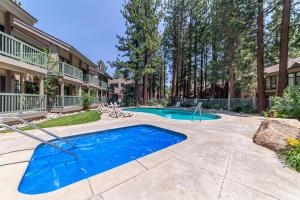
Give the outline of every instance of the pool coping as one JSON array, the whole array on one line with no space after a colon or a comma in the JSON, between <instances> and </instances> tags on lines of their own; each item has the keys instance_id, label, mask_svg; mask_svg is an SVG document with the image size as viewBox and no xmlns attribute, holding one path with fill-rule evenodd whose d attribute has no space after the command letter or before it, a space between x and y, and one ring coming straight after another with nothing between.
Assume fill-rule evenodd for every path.
<instances>
[{"instance_id":1,"label":"pool coping","mask_svg":"<svg viewBox=\"0 0 300 200\"><path fill-rule=\"evenodd\" d=\"M192 113L195 111L191 108L184 108L178 107L180 108L174 107L159 107L155 106L153 107L147 106L143 106L141 107L130 107L122 108L123 111L128 112L138 113L142 113L159 116L160 117L173 120L184 121L191 121L190 119L178 119L168 118L155 113L143 112L142 111L126 110L127 109L137 109L141 108L150 109L165 109L176 110L187 111ZM211 110L202 109L202 114L205 114L210 115L217 118L211 119L197 119L192 121L210 121L218 120L222 118L222 116L215 114L211 113Z\"/></svg>"}]
</instances>

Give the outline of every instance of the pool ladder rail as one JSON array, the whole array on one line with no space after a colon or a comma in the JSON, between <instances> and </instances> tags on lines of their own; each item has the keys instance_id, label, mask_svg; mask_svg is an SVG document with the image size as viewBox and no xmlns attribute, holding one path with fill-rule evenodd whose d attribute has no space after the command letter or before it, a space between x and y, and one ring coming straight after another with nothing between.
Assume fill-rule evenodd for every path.
<instances>
[{"instance_id":1,"label":"pool ladder rail","mask_svg":"<svg viewBox=\"0 0 300 200\"><path fill-rule=\"evenodd\" d=\"M192 121L194 121L194 118L197 112L197 110L199 110L200 118L200 123L202 120L202 104L204 103L201 102L200 101L195 109L194 113L193 114Z\"/></svg>"},{"instance_id":2,"label":"pool ladder rail","mask_svg":"<svg viewBox=\"0 0 300 200\"><path fill-rule=\"evenodd\" d=\"M11 114L9 115L4 115L0 116L0 127L10 130L14 131L21 134L31 138L45 144L49 145L66 153L72 156L77 159L78 157L78 155L68 150L57 145L47 141L41 138L36 136L29 133L13 127L3 123L1 118L10 118L17 119L17 120L30 126L35 129L37 129L59 140L68 144L74 148L75 146L75 145L65 139L62 138L38 126L23 119L18 115L20 114Z\"/></svg>"}]
</instances>

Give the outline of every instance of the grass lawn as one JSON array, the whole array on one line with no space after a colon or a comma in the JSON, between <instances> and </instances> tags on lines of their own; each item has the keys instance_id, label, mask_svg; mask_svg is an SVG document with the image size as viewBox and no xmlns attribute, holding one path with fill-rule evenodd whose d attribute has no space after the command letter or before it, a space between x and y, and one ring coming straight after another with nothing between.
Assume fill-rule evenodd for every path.
<instances>
[{"instance_id":1,"label":"grass lawn","mask_svg":"<svg viewBox=\"0 0 300 200\"><path fill-rule=\"evenodd\" d=\"M88 112L76 114L74 115L57 118L42 122L36 125L42 128L46 128L64 126L75 125L87 123L97 121L101 119L101 113L100 113L96 111L86 111ZM29 126L27 126L25 127L19 129L25 131L28 130L32 130L33 128ZM12 131L4 130L6 131L1 131L0 133L5 133L10 132Z\"/></svg>"}]
</instances>

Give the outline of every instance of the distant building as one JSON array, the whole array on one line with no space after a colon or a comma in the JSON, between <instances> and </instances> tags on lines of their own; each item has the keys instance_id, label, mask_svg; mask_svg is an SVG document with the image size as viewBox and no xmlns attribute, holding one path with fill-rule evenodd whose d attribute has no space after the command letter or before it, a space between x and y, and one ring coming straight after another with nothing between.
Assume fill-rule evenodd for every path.
<instances>
[{"instance_id":1,"label":"distant building","mask_svg":"<svg viewBox=\"0 0 300 200\"><path fill-rule=\"evenodd\" d=\"M134 81L130 80L120 79L111 79L113 80L109 80L109 90L110 88L109 95L109 99L112 99L114 101L122 101L123 99L126 86L131 85L133 86L134 85Z\"/></svg>"},{"instance_id":2,"label":"distant building","mask_svg":"<svg viewBox=\"0 0 300 200\"><path fill-rule=\"evenodd\" d=\"M265 68L265 92L267 97L274 96L276 93L278 85L279 75L279 64L278 64L276 65L275 65L268 67ZM293 59L289 59L288 64L288 85L291 86L299 85L300 87L300 57Z\"/></svg>"}]
</instances>

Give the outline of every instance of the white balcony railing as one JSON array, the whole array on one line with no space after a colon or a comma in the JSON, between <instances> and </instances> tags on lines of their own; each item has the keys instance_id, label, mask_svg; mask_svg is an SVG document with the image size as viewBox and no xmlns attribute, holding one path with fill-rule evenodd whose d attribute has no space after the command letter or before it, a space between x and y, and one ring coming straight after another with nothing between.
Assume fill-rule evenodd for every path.
<instances>
[{"instance_id":1,"label":"white balcony railing","mask_svg":"<svg viewBox=\"0 0 300 200\"><path fill-rule=\"evenodd\" d=\"M90 99L91 103L91 105L95 105L100 103L99 97L91 97L91 101Z\"/></svg>"},{"instance_id":2,"label":"white balcony railing","mask_svg":"<svg viewBox=\"0 0 300 200\"><path fill-rule=\"evenodd\" d=\"M73 78L76 79L83 81L83 71L73 66L63 62L60 62L59 65L59 73L64 76L68 76Z\"/></svg>"},{"instance_id":3,"label":"white balcony railing","mask_svg":"<svg viewBox=\"0 0 300 200\"><path fill-rule=\"evenodd\" d=\"M100 102L106 104L108 102L106 97L101 97L101 98Z\"/></svg>"},{"instance_id":4,"label":"white balcony railing","mask_svg":"<svg viewBox=\"0 0 300 200\"><path fill-rule=\"evenodd\" d=\"M47 99L45 95L25 94L4 93L0 93L0 114L9 113L14 113L32 111L45 111L47 107Z\"/></svg>"},{"instance_id":5,"label":"white balcony railing","mask_svg":"<svg viewBox=\"0 0 300 200\"><path fill-rule=\"evenodd\" d=\"M100 81L100 85L101 89L108 90L108 86L107 82L103 81Z\"/></svg>"},{"instance_id":6,"label":"white balcony railing","mask_svg":"<svg viewBox=\"0 0 300 200\"><path fill-rule=\"evenodd\" d=\"M11 36L0 31L0 54L7 56L35 66L45 69L47 69L47 54L15 38Z\"/></svg>"},{"instance_id":7,"label":"white balcony railing","mask_svg":"<svg viewBox=\"0 0 300 200\"><path fill-rule=\"evenodd\" d=\"M100 87L100 80L97 78L90 75L84 75L83 80L84 82L94 86L96 87Z\"/></svg>"},{"instance_id":8,"label":"white balcony railing","mask_svg":"<svg viewBox=\"0 0 300 200\"><path fill-rule=\"evenodd\" d=\"M71 107L82 106L83 101L83 97L77 96L56 96L54 97L49 97L48 100L48 107L51 108L62 108Z\"/></svg>"}]
</instances>

